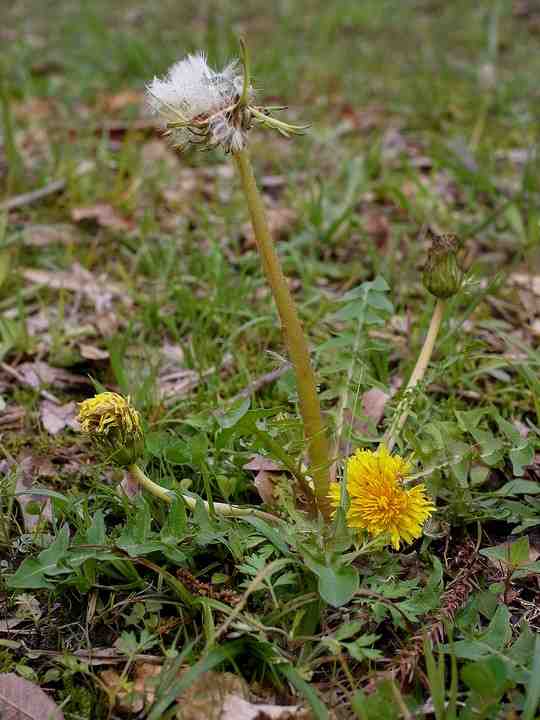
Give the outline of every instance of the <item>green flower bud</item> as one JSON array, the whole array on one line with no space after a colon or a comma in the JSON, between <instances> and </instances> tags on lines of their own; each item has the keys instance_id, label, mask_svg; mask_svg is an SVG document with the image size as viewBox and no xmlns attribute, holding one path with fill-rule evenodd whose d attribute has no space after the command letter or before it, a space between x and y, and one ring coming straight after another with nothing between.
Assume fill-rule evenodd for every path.
<instances>
[{"instance_id":1,"label":"green flower bud","mask_svg":"<svg viewBox=\"0 0 540 720\"><path fill-rule=\"evenodd\" d=\"M143 453L144 440L139 412L131 406L129 400L116 393L104 392L97 395L80 403L79 418L82 431L86 433L98 448L107 453L107 459L121 466L127 466L137 462Z\"/></svg>"},{"instance_id":2,"label":"green flower bud","mask_svg":"<svg viewBox=\"0 0 540 720\"><path fill-rule=\"evenodd\" d=\"M446 299L457 293L461 286L463 279L463 273L459 265L457 254L459 248L457 237L452 234L435 235L430 229L428 232L432 241L432 245L429 251L427 261L423 273L423 283L426 289L437 298Z\"/></svg>"}]
</instances>

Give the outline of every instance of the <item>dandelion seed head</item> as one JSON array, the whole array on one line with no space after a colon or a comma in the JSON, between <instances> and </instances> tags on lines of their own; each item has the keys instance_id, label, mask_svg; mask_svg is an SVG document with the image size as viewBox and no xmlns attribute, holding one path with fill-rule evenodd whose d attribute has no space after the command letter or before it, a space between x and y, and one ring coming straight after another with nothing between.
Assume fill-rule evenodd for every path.
<instances>
[{"instance_id":1,"label":"dandelion seed head","mask_svg":"<svg viewBox=\"0 0 540 720\"><path fill-rule=\"evenodd\" d=\"M243 86L243 77L238 60L231 61L222 71L216 71L209 66L204 53L198 53L187 57L172 66L164 78L155 77L147 87L147 101L151 110L160 117L165 126L173 124L170 134L174 142L181 147L190 142L222 146L228 151L237 151L245 146L245 132L237 126L237 122L232 116L232 111L239 99ZM249 98L254 93L250 87Z\"/></svg>"}]
</instances>

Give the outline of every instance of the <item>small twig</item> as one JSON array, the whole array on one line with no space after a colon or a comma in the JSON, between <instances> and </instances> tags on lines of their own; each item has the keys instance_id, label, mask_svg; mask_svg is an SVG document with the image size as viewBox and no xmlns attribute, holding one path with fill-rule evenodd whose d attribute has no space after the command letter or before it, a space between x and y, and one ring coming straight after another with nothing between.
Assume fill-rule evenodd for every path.
<instances>
[{"instance_id":1,"label":"small twig","mask_svg":"<svg viewBox=\"0 0 540 720\"><path fill-rule=\"evenodd\" d=\"M224 622L216 631L214 639L216 642L227 630L233 621L238 617L245 607L250 596L263 582L277 570L292 562L297 562L291 559L287 558L285 559L279 559L275 560L261 570L251 582L238 603L229 616Z\"/></svg>"},{"instance_id":2,"label":"small twig","mask_svg":"<svg viewBox=\"0 0 540 720\"><path fill-rule=\"evenodd\" d=\"M386 434L383 442L387 447L390 452L393 449L400 432L406 422L413 400L410 394L424 377L434 349L435 343L443 318L445 306L445 300L437 299L433 312L427 334L425 340L410 378L405 390L402 402L398 407L395 419Z\"/></svg>"},{"instance_id":3,"label":"small twig","mask_svg":"<svg viewBox=\"0 0 540 720\"><path fill-rule=\"evenodd\" d=\"M8 211L34 203L44 198L59 192L65 188L66 180L62 179L53 182L39 189L25 193L12 197L0 204L0 212Z\"/></svg>"},{"instance_id":4,"label":"small twig","mask_svg":"<svg viewBox=\"0 0 540 720\"><path fill-rule=\"evenodd\" d=\"M0 368L17 380L20 383L26 386L31 387L35 389L33 385L23 376L16 370L5 363L0 361ZM56 404L61 404L60 400L55 396L51 393L45 390L41 389L37 392L44 398Z\"/></svg>"},{"instance_id":5,"label":"small twig","mask_svg":"<svg viewBox=\"0 0 540 720\"><path fill-rule=\"evenodd\" d=\"M258 509L249 507L241 507L219 502L213 502L213 512L224 517L257 517L271 523L279 523L280 519L276 516ZM168 490L151 480L137 464L131 464L128 469L131 475L136 482L156 497L170 504L175 500L175 492ZM207 501L195 498L185 493L179 493L184 502L191 510L195 510L198 502L201 502L208 512L210 509L210 505Z\"/></svg>"},{"instance_id":6,"label":"small twig","mask_svg":"<svg viewBox=\"0 0 540 720\"><path fill-rule=\"evenodd\" d=\"M234 396L229 402L232 403L244 397L249 397L253 395L265 386L274 382L284 375L292 367L291 363L286 363L278 368L262 375L251 382L242 390Z\"/></svg>"},{"instance_id":7,"label":"small twig","mask_svg":"<svg viewBox=\"0 0 540 720\"><path fill-rule=\"evenodd\" d=\"M63 191L67 183L67 179L58 179L41 188L15 196L6 200L0 204L0 212L5 212L32 204L41 200L49 196L57 193ZM83 162L77 169L75 173L77 176L82 175L90 171L94 167L94 163L90 162Z\"/></svg>"}]
</instances>

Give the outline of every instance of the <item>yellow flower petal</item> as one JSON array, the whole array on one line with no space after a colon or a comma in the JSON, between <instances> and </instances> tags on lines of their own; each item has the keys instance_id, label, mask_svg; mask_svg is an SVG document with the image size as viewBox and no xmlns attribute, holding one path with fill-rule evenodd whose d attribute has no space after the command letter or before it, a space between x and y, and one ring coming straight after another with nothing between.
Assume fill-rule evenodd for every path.
<instances>
[{"instance_id":1,"label":"yellow flower petal","mask_svg":"<svg viewBox=\"0 0 540 720\"><path fill-rule=\"evenodd\" d=\"M395 549L399 549L401 543L408 544L421 536L424 523L431 515L436 508L426 494L425 485L418 485L409 489L404 487L403 480L411 471L410 462L398 455L391 455L385 446L380 446L377 451L359 450L347 461L347 487L350 503L347 520L350 527L366 532L375 537L382 534L388 535L390 542ZM339 507L340 497L340 485L336 483L330 487L330 499L333 507Z\"/></svg>"}]
</instances>

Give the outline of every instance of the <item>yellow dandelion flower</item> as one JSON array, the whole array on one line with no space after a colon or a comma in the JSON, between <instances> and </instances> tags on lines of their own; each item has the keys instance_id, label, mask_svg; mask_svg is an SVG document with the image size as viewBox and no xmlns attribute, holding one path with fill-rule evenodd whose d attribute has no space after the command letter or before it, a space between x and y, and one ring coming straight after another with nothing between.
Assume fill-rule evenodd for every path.
<instances>
[{"instance_id":1,"label":"yellow dandelion flower","mask_svg":"<svg viewBox=\"0 0 540 720\"><path fill-rule=\"evenodd\" d=\"M141 421L138 411L131 406L129 400L116 393L110 392L104 392L79 403L79 420L82 431L89 435L96 444L108 450L112 455L112 459L122 465L128 465L136 461L142 453L143 443L143 435Z\"/></svg>"},{"instance_id":2,"label":"yellow dandelion flower","mask_svg":"<svg viewBox=\"0 0 540 720\"><path fill-rule=\"evenodd\" d=\"M424 522L428 519L436 508L426 494L425 486L421 484L408 489L403 484L403 479L410 473L411 467L409 462L397 455L391 455L383 445L377 451L359 450L347 461L347 489L349 497L349 508L347 514L347 521L350 527L366 531L374 537L384 534L388 536L393 547L398 550L401 543L410 543L421 535ZM339 484L330 489L330 499L334 507L339 506Z\"/></svg>"}]
</instances>

